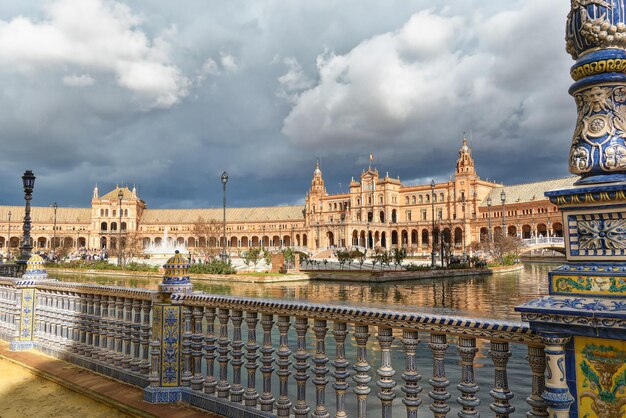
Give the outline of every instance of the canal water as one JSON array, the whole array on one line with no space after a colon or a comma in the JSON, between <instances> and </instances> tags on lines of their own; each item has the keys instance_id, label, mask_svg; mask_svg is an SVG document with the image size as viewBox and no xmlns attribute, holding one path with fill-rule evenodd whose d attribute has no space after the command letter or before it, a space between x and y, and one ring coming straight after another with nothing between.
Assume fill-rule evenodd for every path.
<instances>
[{"instance_id":1,"label":"canal water","mask_svg":"<svg viewBox=\"0 0 626 418\"><path fill-rule=\"evenodd\" d=\"M312 302L363 306L379 308L409 310L417 312L519 321L521 317L512 309L517 305L547 294L547 272L556 265L529 263L521 271L488 276L428 279L377 284L345 282L315 281L263 284L198 281L192 279L195 290L216 294L277 299L293 299ZM524 399L530 394L531 375L526 356L526 345L510 344L512 354L508 366L509 385L516 396L510 402L517 409L511 416L523 416L529 408ZM482 402L478 409L482 416L493 416L489 406L493 401L489 394L494 382L494 366L489 354L489 342L478 339L478 351L475 362L476 379L481 389L478 396ZM50 276L63 281L155 289L160 282L159 278L132 278L111 276L60 274L52 272ZM420 334L417 363L419 373L423 376L421 381L423 406L419 408L419 417L433 416L427 407L432 403L427 394L431 389L428 381L432 372L432 355L428 347L428 334ZM455 338L450 337L445 361L446 373L451 383L448 389L451 395L449 403L451 410L448 416L455 416L460 409L456 401L460 393L456 386L460 380L460 367ZM375 382L378 378L376 371L380 363L380 351L375 336L375 329L370 329L372 336L368 342L369 360L372 367L368 410L371 417L380 415ZM394 403L393 416L405 416L400 387L403 383L400 376L405 366L399 333L394 333L395 339L392 351L392 364L396 372L395 379L399 385L394 389L398 398ZM334 397L331 385L335 378L328 374L329 381L326 398L330 410L334 412ZM352 365L357 356L350 337L346 342L347 356ZM330 330L327 336L327 354L332 362L335 354L333 339ZM355 397L351 392L348 401L349 417L354 415ZM314 408L315 394L311 384L306 399ZM307 336L310 353L314 353L314 337L311 330ZM295 335L289 334L290 346L295 342ZM294 386L290 391L291 396L296 392ZM277 380L272 387L278 388ZM261 388L259 379L256 388ZM355 384L350 380L351 389ZM278 342L277 335L272 338ZM295 346L290 349L295 353Z\"/></svg>"}]
</instances>

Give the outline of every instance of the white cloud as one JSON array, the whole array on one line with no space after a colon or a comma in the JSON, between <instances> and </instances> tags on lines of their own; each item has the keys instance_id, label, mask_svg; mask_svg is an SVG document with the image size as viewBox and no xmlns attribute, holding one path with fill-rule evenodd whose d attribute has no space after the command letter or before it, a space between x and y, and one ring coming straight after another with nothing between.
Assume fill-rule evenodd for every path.
<instances>
[{"instance_id":1,"label":"white cloud","mask_svg":"<svg viewBox=\"0 0 626 418\"><path fill-rule=\"evenodd\" d=\"M220 55L220 61L222 66L226 72L231 73L237 71L238 67L238 66L235 60L235 57L229 54L222 52Z\"/></svg>"},{"instance_id":2,"label":"white cloud","mask_svg":"<svg viewBox=\"0 0 626 418\"><path fill-rule=\"evenodd\" d=\"M463 128L483 132L498 130L502 125L514 123L539 131L546 125L529 126L524 122L540 120L539 116L552 111L544 98L552 96L564 97L566 74L569 63L566 53L556 57L545 45L545 39L562 39L562 22L568 5L563 6L564 15L555 12L538 16L535 9L543 4L541 0L520 2L515 11L495 12L484 17L485 9L458 16L451 14L451 9L421 11L416 13L398 30L377 35L363 41L344 54L325 52L317 57L318 83L291 96L294 104L288 116L284 119L282 131L293 143L303 146L329 146L349 148L366 144L405 144L418 140L420 145L435 146L443 139L458 138ZM278 79L281 90L295 78L298 72L290 71ZM543 89L536 89L536 77L542 77ZM540 65L544 58L553 63L551 67ZM563 70L554 68L564 62ZM493 134L493 140L503 138Z\"/></svg>"},{"instance_id":3,"label":"white cloud","mask_svg":"<svg viewBox=\"0 0 626 418\"><path fill-rule=\"evenodd\" d=\"M72 87L84 87L89 86L94 84L95 79L88 74L82 74L78 75L75 74L71 75L64 76L62 80L65 85Z\"/></svg>"},{"instance_id":4,"label":"white cloud","mask_svg":"<svg viewBox=\"0 0 626 418\"><path fill-rule=\"evenodd\" d=\"M188 81L177 67L168 60L168 43L161 37L151 40L139 27L141 20L133 14L129 7L115 1L95 0L57 0L45 7L46 19L39 21L18 17L8 21L0 21L0 66L6 71L12 70L25 74L37 74L55 68L67 68L113 76L120 86L132 92L151 107L171 107L188 94ZM70 78L69 83L78 81Z\"/></svg>"},{"instance_id":5,"label":"white cloud","mask_svg":"<svg viewBox=\"0 0 626 418\"><path fill-rule=\"evenodd\" d=\"M296 103L299 95L303 91L313 87L314 81L306 75L296 58L292 57L285 57L282 61L287 67L287 72L280 76L278 79L280 86L276 94L277 96L286 100L292 103Z\"/></svg>"}]
</instances>

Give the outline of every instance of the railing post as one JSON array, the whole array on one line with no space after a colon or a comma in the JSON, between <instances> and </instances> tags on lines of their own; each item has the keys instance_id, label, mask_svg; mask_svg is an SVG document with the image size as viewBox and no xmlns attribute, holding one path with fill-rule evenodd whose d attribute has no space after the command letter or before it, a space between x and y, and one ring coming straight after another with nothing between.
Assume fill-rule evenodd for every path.
<instances>
[{"instance_id":1,"label":"railing post","mask_svg":"<svg viewBox=\"0 0 626 418\"><path fill-rule=\"evenodd\" d=\"M513 398L513 394L509 389L508 385L507 366L508 360L511 355L509 348L509 343L504 341L491 341L491 347L489 354L493 361L495 366L494 388L489 392L494 401L490 406L491 410L496 413L496 418L508 418L510 414L514 412L515 408L509 404L509 400Z\"/></svg>"},{"instance_id":2,"label":"railing post","mask_svg":"<svg viewBox=\"0 0 626 418\"><path fill-rule=\"evenodd\" d=\"M306 334L309 327L308 322L308 318L304 317L297 317L295 326L297 338L297 349L294 355L296 361L295 365L296 373L294 377L296 381L297 387L296 403L293 408L293 411L296 418L307 418L310 411L310 408L306 401L306 382L309 378L307 371L309 369L308 360L310 356L307 351L306 344Z\"/></svg>"},{"instance_id":3,"label":"railing post","mask_svg":"<svg viewBox=\"0 0 626 418\"><path fill-rule=\"evenodd\" d=\"M476 338L471 338L459 337L459 342L457 348L461 358L461 382L457 387L461 393L461 396L457 398L457 402L462 406L462 411L458 413L460 418L465 418L478 417L479 415L476 409L479 405L480 401L476 396L479 390L479 387L475 380L474 367L474 359L478 350L476 346Z\"/></svg>"},{"instance_id":4,"label":"railing post","mask_svg":"<svg viewBox=\"0 0 626 418\"><path fill-rule=\"evenodd\" d=\"M195 390L203 390L204 379L201 366L202 360L203 334L202 325L203 316L204 316L203 308L199 307L193 307L193 332L191 349L192 347L193 369L193 376L191 380L191 387Z\"/></svg>"},{"instance_id":5,"label":"railing post","mask_svg":"<svg viewBox=\"0 0 626 418\"><path fill-rule=\"evenodd\" d=\"M350 374L347 370L349 363L345 356L345 341L348 333L347 328L347 324L344 322L335 321L332 332L335 338L336 344L336 358L332 363L335 369L333 373L335 380L333 387L336 393L336 410L335 418L345 418L348 416L346 410L345 399L349 386L347 380Z\"/></svg>"},{"instance_id":6,"label":"railing post","mask_svg":"<svg viewBox=\"0 0 626 418\"><path fill-rule=\"evenodd\" d=\"M191 387L191 381L192 375L191 366L192 322L192 312L190 307L184 306L182 308L182 330L183 330L181 347L182 361L182 365L181 386L187 387Z\"/></svg>"},{"instance_id":7,"label":"railing post","mask_svg":"<svg viewBox=\"0 0 626 418\"><path fill-rule=\"evenodd\" d=\"M316 406L312 416L318 418L328 418L329 416L325 401L325 388L328 382L326 376L329 371L325 364L329 361L329 359L326 354L325 343L325 337L328 330L326 320L319 319L315 319L313 328L316 339L316 351L313 359L314 367L312 371L316 375L312 381L316 388Z\"/></svg>"},{"instance_id":8,"label":"railing post","mask_svg":"<svg viewBox=\"0 0 626 418\"><path fill-rule=\"evenodd\" d=\"M259 356L257 352L259 346L257 342L256 329L258 321L258 313L254 312L246 312L246 322L248 331L248 335L246 347L246 353L245 357L247 361L246 366L248 378L247 381L247 388L244 393L245 405L249 407L256 407L259 395L256 389L256 371L259 366L257 363Z\"/></svg>"},{"instance_id":9,"label":"railing post","mask_svg":"<svg viewBox=\"0 0 626 418\"><path fill-rule=\"evenodd\" d=\"M263 343L261 349L262 356L261 359L262 365L261 370L263 377L263 392L260 398L261 410L264 411L272 411L275 399L272 394L271 387L271 379L274 368L272 365L274 359L272 355L275 351L272 344L271 332L274 323L272 314L263 313L262 316L261 323L263 331Z\"/></svg>"},{"instance_id":10,"label":"railing post","mask_svg":"<svg viewBox=\"0 0 626 418\"><path fill-rule=\"evenodd\" d=\"M217 348L216 343L217 339L215 333L215 327L216 309L211 307L205 308L205 313L207 324L207 330L206 335L204 338L204 347L205 353L204 358L206 363L207 375L204 384L204 392L208 394L215 394L217 383L215 376L215 360L217 356L215 352Z\"/></svg>"},{"instance_id":11,"label":"railing post","mask_svg":"<svg viewBox=\"0 0 626 418\"><path fill-rule=\"evenodd\" d=\"M537 417L548 417L547 407L546 403L541 396L545 389L545 379L546 359L543 346L537 346L529 345L527 359L532 372L531 391L530 395L526 400L532 409L527 414L528 418Z\"/></svg>"},{"instance_id":12,"label":"railing post","mask_svg":"<svg viewBox=\"0 0 626 418\"><path fill-rule=\"evenodd\" d=\"M574 400L570 393L567 385L566 364L566 354L565 345L570 341L571 337L566 335L552 334L541 334L542 341L545 345L546 365L546 377L545 388L542 397L548 406L548 413L550 417L557 418L568 418L570 415L570 406Z\"/></svg>"},{"instance_id":13,"label":"railing post","mask_svg":"<svg viewBox=\"0 0 626 418\"><path fill-rule=\"evenodd\" d=\"M369 375L371 368L368 362L367 355L367 342L370 336L369 332L369 327L366 325L361 325L357 324L355 327L354 336L357 346L357 360L353 367L356 373L353 377L354 382L357 384L353 391L357 396L357 414L358 418L363 418L367 417L367 399L371 390L368 386L368 383L373 379Z\"/></svg>"},{"instance_id":14,"label":"railing post","mask_svg":"<svg viewBox=\"0 0 626 418\"><path fill-rule=\"evenodd\" d=\"M219 380L216 388L217 390L217 396L220 398L227 398L231 387L228 378L228 364L230 360L229 354L230 350L229 346L231 341L228 338L228 322L230 318L230 313L229 309L224 309L220 308L218 311L218 318L220 325L219 339L217 341L218 347L217 351L219 355L217 359L219 363Z\"/></svg>"},{"instance_id":15,"label":"railing post","mask_svg":"<svg viewBox=\"0 0 626 418\"><path fill-rule=\"evenodd\" d=\"M406 384L402 386L402 390L405 394L403 402L406 407L407 418L417 418L418 414L418 407L423 403L419 398L419 394L423 391L419 384L422 376L417 372L416 357L416 351L419 343L418 332L414 330L410 330L404 329L402 341L405 354L405 372L401 375Z\"/></svg>"},{"instance_id":16,"label":"railing post","mask_svg":"<svg viewBox=\"0 0 626 418\"><path fill-rule=\"evenodd\" d=\"M447 389L449 385L449 381L446 376L444 363L445 353L448 347L447 338L446 334L431 333L431 339L429 346L433 355L433 375L429 382L433 389L429 393L429 397L434 400L430 408L436 418L444 418L450 410L450 406L446 403L451 396Z\"/></svg>"},{"instance_id":17,"label":"railing post","mask_svg":"<svg viewBox=\"0 0 626 418\"><path fill-rule=\"evenodd\" d=\"M244 354L243 349L244 344L242 338L241 325L243 321L243 312L240 310L233 310L231 318L233 325L233 339L231 344L232 350L231 354L232 358L231 362L233 373L233 383L230 392L230 398L232 402L242 403L244 390L241 381L241 367L244 363L242 358Z\"/></svg>"},{"instance_id":18,"label":"railing post","mask_svg":"<svg viewBox=\"0 0 626 418\"><path fill-rule=\"evenodd\" d=\"M277 416L283 416L288 417L292 405L288 396L288 379L291 373L289 369L291 362L289 359L291 352L288 345L288 331L290 327L290 317L288 316L278 315L278 324L280 339L278 353L278 360L276 363L279 367L277 374L279 378L279 397L276 403Z\"/></svg>"},{"instance_id":19,"label":"railing post","mask_svg":"<svg viewBox=\"0 0 626 418\"><path fill-rule=\"evenodd\" d=\"M382 418L392 418L392 403L396 396L392 389L397 385L393 378L395 371L391 366L391 358L390 349L394 339L393 334L393 329L388 327L383 327L379 326L377 338L381 349L381 364L377 372L380 378L376 384L380 389L378 396L381 401Z\"/></svg>"}]
</instances>

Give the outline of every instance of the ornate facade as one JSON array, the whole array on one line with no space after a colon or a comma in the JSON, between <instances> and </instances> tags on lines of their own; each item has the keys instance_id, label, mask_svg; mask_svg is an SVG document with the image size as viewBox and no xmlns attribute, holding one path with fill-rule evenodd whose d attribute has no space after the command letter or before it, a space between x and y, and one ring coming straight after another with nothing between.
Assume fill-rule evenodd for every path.
<instances>
[{"instance_id":1,"label":"ornate facade","mask_svg":"<svg viewBox=\"0 0 626 418\"><path fill-rule=\"evenodd\" d=\"M543 196L544 191L573 185L575 177L509 186L482 179L477 175L470 148L464 138L453 175L449 181L432 184L408 185L370 166L362 172L358 180L351 179L348 193L328 194L325 187L322 171L318 161L304 206L283 206L227 209L226 240L232 252L252 246L275 247L292 247L314 252L331 247L393 248L402 245L412 254L429 254L433 240L449 242L457 252L469 249L476 242L488 239L490 225L492 237L501 233L503 224L507 234L528 237L562 235L561 218L556 206ZM96 185L90 208L32 207L32 237L35 250L58 248L116 249L119 238L125 242L132 240L142 246L157 245L165 240L194 249L222 247L222 209L149 209L134 188L119 187L101 196ZM11 246L17 251L22 231L23 206L0 206L0 248L4 253L10 238ZM506 200L502 205L502 191Z\"/></svg>"}]
</instances>

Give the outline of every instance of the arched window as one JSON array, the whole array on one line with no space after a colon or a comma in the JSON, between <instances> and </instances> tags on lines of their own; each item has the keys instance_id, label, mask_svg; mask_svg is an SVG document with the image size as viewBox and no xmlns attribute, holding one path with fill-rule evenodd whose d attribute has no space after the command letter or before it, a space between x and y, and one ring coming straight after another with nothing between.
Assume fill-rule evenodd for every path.
<instances>
[{"instance_id":1,"label":"arched window","mask_svg":"<svg viewBox=\"0 0 626 418\"><path fill-rule=\"evenodd\" d=\"M107 223L105 222L101 222L101 231L107 231Z\"/></svg>"},{"instance_id":2,"label":"arched window","mask_svg":"<svg viewBox=\"0 0 626 418\"><path fill-rule=\"evenodd\" d=\"M406 196L405 199L405 204L409 204L409 196Z\"/></svg>"},{"instance_id":3,"label":"arched window","mask_svg":"<svg viewBox=\"0 0 626 418\"><path fill-rule=\"evenodd\" d=\"M414 194L412 197L412 203L415 204L416 202L416 197Z\"/></svg>"},{"instance_id":4,"label":"arched window","mask_svg":"<svg viewBox=\"0 0 626 418\"><path fill-rule=\"evenodd\" d=\"M383 197L381 194L379 197L379 203L382 204L383 202Z\"/></svg>"},{"instance_id":5,"label":"arched window","mask_svg":"<svg viewBox=\"0 0 626 418\"><path fill-rule=\"evenodd\" d=\"M444 193L440 193L440 202L444 202Z\"/></svg>"},{"instance_id":6,"label":"arched window","mask_svg":"<svg viewBox=\"0 0 626 418\"><path fill-rule=\"evenodd\" d=\"M426 203L430 203L430 195L428 195L430 194L426 195Z\"/></svg>"},{"instance_id":7,"label":"arched window","mask_svg":"<svg viewBox=\"0 0 626 418\"><path fill-rule=\"evenodd\" d=\"M433 197L431 198L433 198L433 202L435 202L436 204L437 200L437 195L433 193Z\"/></svg>"}]
</instances>

